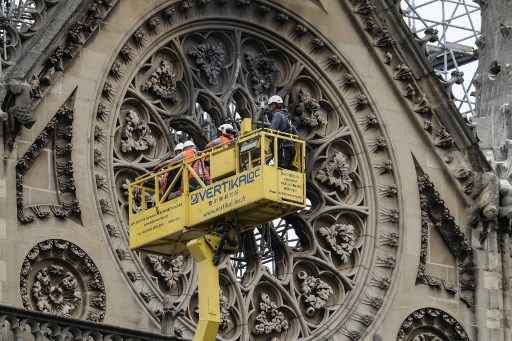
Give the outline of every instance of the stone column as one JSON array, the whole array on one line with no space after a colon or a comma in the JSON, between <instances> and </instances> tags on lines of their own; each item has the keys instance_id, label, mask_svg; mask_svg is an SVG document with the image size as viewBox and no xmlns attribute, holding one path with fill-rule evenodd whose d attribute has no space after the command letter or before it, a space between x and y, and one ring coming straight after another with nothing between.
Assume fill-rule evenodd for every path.
<instances>
[{"instance_id":1,"label":"stone column","mask_svg":"<svg viewBox=\"0 0 512 341\"><path fill-rule=\"evenodd\" d=\"M503 298L504 332L504 340L512 340L512 332L510 328L510 324L512 316L510 315L512 311L512 296L510 290L510 282L512 275L512 256L510 252L510 247L511 239L508 233L503 233L503 243L501 252L502 256L502 265L503 269L502 274Z\"/></svg>"},{"instance_id":2,"label":"stone column","mask_svg":"<svg viewBox=\"0 0 512 341\"><path fill-rule=\"evenodd\" d=\"M477 44L479 48L480 62L480 70L476 78L478 116L474 119L477 126L477 133L481 140L480 145L487 157L499 163L503 162L506 170L510 167L512 153L510 140L512 140L512 2L508 0L474 0L481 5L482 21L482 35ZM488 243L486 248L476 251L476 263L478 268L477 309L478 324L486 323L478 326L479 332L479 341L494 340L508 340L510 336L505 315L511 308L510 291L508 283L509 271L511 266L508 252L499 252L497 245L499 241L499 234L491 233L488 237ZM500 241L508 249L509 238Z\"/></svg>"},{"instance_id":3,"label":"stone column","mask_svg":"<svg viewBox=\"0 0 512 341\"><path fill-rule=\"evenodd\" d=\"M5 249L5 245L7 237L8 222L7 221L8 213L7 209L8 205L7 194L7 187L8 169L14 164L12 155L6 147L8 131L7 120L8 116L6 112L0 107L0 178L0 248ZM7 289L6 287L7 281L7 254L4 250L4 255L0 256L0 302L4 302L4 296ZM7 82L3 74L0 74L0 101L0 106L7 91Z\"/></svg>"},{"instance_id":4,"label":"stone column","mask_svg":"<svg viewBox=\"0 0 512 341\"><path fill-rule=\"evenodd\" d=\"M476 78L478 115L475 119L478 135L481 140L481 146L487 154L495 160L502 160L506 158L505 140L512 139L512 2L508 0L479 0L474 2L480 3L482 16L482 37L477 43L479 48L480 62L480 71Z\"/></svg>"},{"instance_id":5,"label":"stone column","mask_svg":"<svg viewBox=\"0 0 512 341\"><path fill-rule=\"evenodd\" d=\"M502 261L498 246L498 235L499 185L497 176L491 172L475 173L473 178L474 184L471 196L473 200L473 204L470 210L470 225L473 229L471 238L473 249L476 282L475 303L475 314L477 334L477 341L504 341L503 304L502 275Z\"/></svg>"}]
</instances>

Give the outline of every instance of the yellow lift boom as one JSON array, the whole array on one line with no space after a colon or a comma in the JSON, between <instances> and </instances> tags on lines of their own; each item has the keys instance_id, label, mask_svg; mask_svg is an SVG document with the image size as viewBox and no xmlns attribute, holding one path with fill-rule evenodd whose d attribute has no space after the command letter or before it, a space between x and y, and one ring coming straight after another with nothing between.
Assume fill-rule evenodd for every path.
<instances>
[{"instance_id":1,"label":"yellow lift boom","mask_svg":"<svg viewBox=\"0 0 512 341\"><path fill-rule=\"evenodd\" d=\"M234 143L201 152L193 160L186 160L140 177L129 186L129 238L130 248L164 255L175 255L189 251L198 266L199 321L193 341L214 341L220 324L219 291L219 274L213 260L220 245L222 236L215 228L226 223L233 225L241 232L304 208L306 203L305 186L305 143L296 136L266 129L252 131L250 118L242 121L242 135ZM278 157L279 146L284 143L293 146L295 153L292 167L285 169L280 167ZM210 175L209 179L204 179L194 171L196 163L208 166Z\"/></svg>"}]
</instances>

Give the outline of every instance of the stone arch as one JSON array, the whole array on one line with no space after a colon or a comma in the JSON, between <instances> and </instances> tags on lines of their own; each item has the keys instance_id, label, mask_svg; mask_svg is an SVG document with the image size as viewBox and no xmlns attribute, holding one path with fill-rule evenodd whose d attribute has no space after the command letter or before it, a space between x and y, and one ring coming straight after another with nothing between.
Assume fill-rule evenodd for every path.
<instances>
[{"instance_id":1,"label":"stone arch","mask_svg":"<svg viewBox=\"0 0 512 341\"><path fill-rule=\"evenodd\" d=\"M167 151L164 147L159 155L148 156L147 151L152 151L151 139L140 138L159 131L171 141L169 126L177 125L196 140L204 140L192 111L194 90L216 96L215 102L225 102L220 117L226 118L230 89L240 87L250 96L252 110L257 107L258 93L276 91L284 95L301 133L310 145L311 182L309 186L321 200L314 200L320 206L312 212L299 212L303 228L314 241L303 250L291 244L285 245L283 263L273 269L272 248L261 244L262 255L270 255L238 277L233 269L236 265L228 259L223 263L223 275L233 285L225 289L229 304L224 317L229 327L229 310L236 308L242 320L254 321L229 334L238 339L274 337L286 338L289 329L294 338L329 337L336 333L352 339L363 336L373 321L373 315L382 308L396 267L400 240L396 235L401 227L399 198L384 200L371 190L378 176L389 182L397 181L393 173L380 173L375 170L393 158L385 132L378 122L365 130L367 117L378 115L358 78L339 53L316 32L291 13L257 2L212 2L201 5L185 1L160 8L151 13L125 42L110 67L119 71L120 77L106 76L97 99L98 110L107 110L111 116L95 123L113 131L123 131L126 119L122 109L127 100L137 100L149 114L128 120L129 128L141 130L128 144L138 156L126 160L116 148L116 140L94 144L92 156L108 160L108 167L95 167L93 172L107 178L113 193L96 193L108 239L108 226L120 226L123 235L127 234L123 200L123 188L137 173L117 180L118 171L125 169L150 169ZM167 259L136 255L117 259L132 288L151 316L158 321L162 314L161 302L167 293L160 282L173 283L170 293L174 293L179 309L189 309L195 289L194 268L189 259ZM281 239L292 242L294 235L293 220L275 223ZM187 336L193 329L193 313L179 320L178 326ZM127 250L126 242L117 240L114 247L116 256ZM269 22L269 27L247 25L250 21L260 17ZM376 243L379 235L389 236L395 242L382 246ZM348 76L355 80L349 90L337 85ZM268 316L274 312L280 316L280 326L272 326ZM266 227L256 227L254 233L264 239ZM344 261L334 261L343 248L348 255ZM204 59L211 54L220 55L208 61L213 65L205 65ZM241 60L245 47L252 58ZM155 147L163 144L153 136ZM274 71L269 60L280 70ZM229 47L235 51L221 52ZM325 243L318 242L318 238L326 239ZM324 234L314 231L323 228ZM302 269L294 274L296 266ZM297 41L290 41L291 34Z\"/></svg>"}]
</instances>

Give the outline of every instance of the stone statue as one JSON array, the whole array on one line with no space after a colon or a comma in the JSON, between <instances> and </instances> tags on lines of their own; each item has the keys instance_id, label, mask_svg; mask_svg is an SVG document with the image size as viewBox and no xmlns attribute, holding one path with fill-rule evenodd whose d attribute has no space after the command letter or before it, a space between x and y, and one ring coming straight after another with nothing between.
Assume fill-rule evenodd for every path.
<instances>
[{"instance_id":1,"label":"stone statue","mask_svg":"<svg viewBox=\"0 0 512 341\"><path fill-rule=\"evenodd\" d=\"M481 228L479 239L481 244L485 241L490 229L495 229L496 227L498 210L499 190L498 179L495 173L491 172L485 172L481 173L475 173L473 179L473 187L471 192L471 196L473 203L470 212L470 225L475 228Z\"/></svg>"},{"instance_id":2,"label":"stone statue","mask_svg":"<svg viewBox=\"0 0 512 341\"><path fill-rule=\"evenodd\" d=\"M504 180L500 180L500 199L499 214L500 218L505 218L509 221L512 217L512 185L509 180L502 179Z\"/></svg>"},{"instance_id":3,"label":"stone statue","mask_svg":"<svg viewBox=\"0 0 512 341\"><path fill-rule=\"evenodd\" d=\"M504 163L498 163L496 166L496 172L500 178L499 183L499 208L498 213L500 228L504 233L511 233L512 213L512 185L507 168Z\"/></svg>"},{"instance_id":4,"label":"stone statue","mask_svg":"<svg viewBox=\"0 0 512 341\"><path fill-rule=\"evenodd\" d=\"M28 129L32 127L35 122L33 117L31 91L32 93L32 85L24 81L16 80L10 80L7 85L7 91L1 91L4 92L9 92L15 96L14 102L12 106L6 109L8 114L13 116L17 123L24 127ZM6 93L3 93L1 98L5 100Z\"/></svg>"}]
</instances>

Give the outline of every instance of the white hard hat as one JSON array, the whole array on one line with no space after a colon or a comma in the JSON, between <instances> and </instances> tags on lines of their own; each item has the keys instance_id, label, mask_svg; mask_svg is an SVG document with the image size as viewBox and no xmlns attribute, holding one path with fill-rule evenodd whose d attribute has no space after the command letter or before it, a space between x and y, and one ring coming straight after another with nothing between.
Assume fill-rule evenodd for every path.
<instances>
[{"instance_id":1,"label":"white hard hat","mask_svg":"<svg viewBox=\"0 0 512 341\"><path fill-rule=\"evenodd\" d=\"M219 126L218 129L220 132L224 134L228 134L234 130L233 126L230 124L226 123Z\"/></svg>"},{"instance_id":2,"label":"white hard hat","mask_svg":"<svg viewBox=\"0 0 512 341\"><path fill-rule=\"evenodd\" d=\"M268 105L270 105L274 103L278 104L282 104L284 103L282 97L277 95L273 95L275 96L271 96L268 102Z\"/></svg>"},{"instance_id":3,"label":"white hard hat","mask_svg":"<svg viewBox=\"0 0 512 341\"><path fill-rule=\"evenodd\" d=\"M175 146L174 150L175 152L182 151L184 147L184 144L183 143L179 143Z\"/></svg>"},{"instance_id":4,"label":"white hard hat","mask_svg":"<svg viewBox=\"0 0 512 341\"><path fill-rule=\"evenodd\" d=\"M194 147L194 148L196 147L195 143L191 140L188 140L184 142L183 145L183 149L190 147Z\"/></svg>"}]
</instances>

